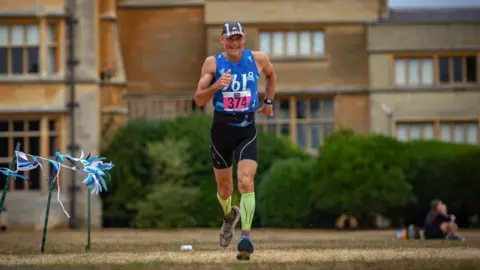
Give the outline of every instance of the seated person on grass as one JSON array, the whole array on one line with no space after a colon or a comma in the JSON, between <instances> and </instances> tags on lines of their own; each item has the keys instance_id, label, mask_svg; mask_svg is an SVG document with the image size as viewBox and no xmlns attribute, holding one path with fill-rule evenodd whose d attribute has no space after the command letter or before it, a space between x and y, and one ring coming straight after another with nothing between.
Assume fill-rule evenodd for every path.
<instances>
[{"instance_id":1,"label":"seated person on grass","mask_svg":"<svg viewBox=\"0 0 480 270\"><path fill-rule=\"evenodd\" d=\"M464 240L462 236L458 232L458 227L455 221L455 216L447 214L447 207L442 201L438 200L432 200L430 207L431 207L425 219L424 233L425 239L436 239L459 240Z\"/></svg>"}]
</instances>

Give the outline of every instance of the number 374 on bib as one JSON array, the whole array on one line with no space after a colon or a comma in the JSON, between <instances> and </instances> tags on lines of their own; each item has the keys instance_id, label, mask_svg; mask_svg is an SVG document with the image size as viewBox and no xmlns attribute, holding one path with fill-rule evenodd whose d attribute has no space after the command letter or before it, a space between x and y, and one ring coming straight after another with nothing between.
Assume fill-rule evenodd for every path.
<instances>
[{"instance_id":1,"label":"number 374 on bib","mask_svg":"<svg viewBox=\"0 0 480 270\"><path fill-rule=\"evenodd\" d=\"M239 91L237 92L223 92L223 97L224 107L225 111L244 111L249 109L249 107L251 100L251 92L249 91Z\"/></svg>"}]
</instances>

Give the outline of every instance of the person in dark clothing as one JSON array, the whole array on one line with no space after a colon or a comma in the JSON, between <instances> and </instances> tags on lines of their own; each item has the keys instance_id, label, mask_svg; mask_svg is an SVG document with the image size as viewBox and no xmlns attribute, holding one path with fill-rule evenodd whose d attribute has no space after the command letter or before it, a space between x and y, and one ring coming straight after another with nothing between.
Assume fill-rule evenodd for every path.
<instances>
[{"instance_id":1,"label":"person in dark clothing","mask_svg":"<svg viewBox=\"0 0 480 270\"><path fill-rule=\"evenodd\" d=\"M425 219L424 232L425 239L436 239L459 240L464 240L462 236L458 232L458 227L455 221L455 216L448 214L446 205L442 201L438 200L433 200L430 206L430 210L427 214Z\"/></svg>"}]
</instances>

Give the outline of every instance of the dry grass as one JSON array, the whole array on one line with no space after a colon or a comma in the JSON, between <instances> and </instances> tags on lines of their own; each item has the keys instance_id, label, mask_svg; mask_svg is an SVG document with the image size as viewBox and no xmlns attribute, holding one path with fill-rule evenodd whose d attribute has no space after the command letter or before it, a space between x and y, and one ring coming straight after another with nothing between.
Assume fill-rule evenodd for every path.
<instances>
[{"instance_id":1,"label":"dry grass","mask_svg":"<svg viewBox=\"0 0 480 270\"><path fill-rule=\"evenodd\" d=\"M47 237L46 254L40 254L41 232L9 232L0 234L0 265L11 268L20 267L58 269L237 269L253 268L258 269L319 269L319 267L331 269L439 269L471 269L476 265L480 265L480 232L463 232L467 238L466 242L443 241L396 241L394 231L373 231L341 232L310 230L255 230L253 237L256 250L250 262L237 262L235 258L236 238L231 246L225 249L219 247L217 240L218 230L192 230L172 231L106 230L92 232L92 251L85 251L87 236L86 231L50 231ZM181 244L191 244L195 251L180 251Z\"/></svg>"}]
</instances>

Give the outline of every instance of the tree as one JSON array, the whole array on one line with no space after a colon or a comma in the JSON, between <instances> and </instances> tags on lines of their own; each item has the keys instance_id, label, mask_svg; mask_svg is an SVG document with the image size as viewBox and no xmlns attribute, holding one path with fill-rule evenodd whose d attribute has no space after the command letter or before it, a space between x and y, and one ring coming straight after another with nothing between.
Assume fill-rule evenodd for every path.
<instances>
[{"instance_id":1,"label":"tree","mask_svg":"<svg viewBox=\"0 0 480 270\"><path fill-rule=\"evenodd\" d=\"M322 149L314 170L314 179L311 186L313 199L317 210L332 212L336 214L351 213L358 217L371 212L380 213L391 207L404 205L415 200L412 191L412 185L408 182L404 169L408 163L408 156L402 143L391 138L377 135L349 137L348 142L344 140L333 140L327 144Z\"/></svg>"},{"instance_id":2,"label":"tree","mask_svg":"<svg viewBox=\"0 0 480 270\"><path fill-rule=\"evenodd\" d=\"M311 196L311 192L308 187L312 179L311 174L315 161L314 159L307 161L297 158L288 158L274 163L264 175L261 183L258 188L258 212L262 218L262 226L281 227L305 227L308 223L308 218L312 209L310 200Z\"/></svg>"},{"instance_id":3,"label":"tree","mask_svg":"<svg viewBox=\"0 0 480 270\"><path fill-rule=\"evenodd\" d=\"M135 210L136 214L134 220L134 225L141 228L178 228L186 226L193 226L197 223L194 215L190 214L196 210L196 203L200 195L200 191L198 187L185 187L185 179L190 170L188 164L190 160L188 149L189 145L187 139L174 140L167 137L164 141L148 144L146 158L151 161L151 166L153 170L153 187L144 200L139 201L129 205L129 208Z\"/></svg>"},{"instance_id":4,"label":"tree","mask_svg":"<svg viewBox=\"0 0 480 270\"><path fill-rule=\"evenodd\" d=\"M190 213L195 220L196 227L218 227L222 221L222 211L216 196L217 189L211 162L209 136L212 119L207 115L193 114L170 120L132 120L115 134L110 145L102 155L113 161L116 166L111 170L112 180L108 185L109 191L102 194L104 206L104 225L109 226L133 226L134 220L138 215L139 207L127 207L126 201L135 206L140 201L144 202L150 192L155 189L156 183L165 182L162 178L171 179L173 173L181 173L175 169L168 173L169 168L180 168L185 169L178 178L183 178L183 188L197 188L200 192L196 198L195 206ZM259 164L255 181L256 187L260 185L263 175L276 161L291 157L297 157L306 161L312 157L298 146L292 143L290 139L258 131ZM231 201L238 203L240 196L236 190ZM260 223L259 215L255 215L253 227ZM236 183L236 165L234 165L234 173L233 178ZM178 155L185 157L179 160ZM172 151L178 151L175 155Z\"/></svg>"},{"instance_id":5,"label":"tree","mask_svg":"<svg viewBox=\"0 0 480 270\"><path fill-rule=\"evenodd\" d=\"M128 209L126 202L134 204L138 201L145 198L146 194L151 190L151 186L153 181L151 177L152 173L151 164L146 151L148 144L162 139L167 132L168 128L165 121L139 119L130 121L115 133L109 146L101 155L106 157L114 163L115 167L110 171L112 180L108 182L108 191L100 193L103 203L103 222L104 226L130 226L132 218L136 215L135 209Z\"/></svg>"}]
</instances>

